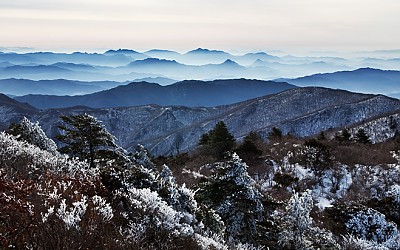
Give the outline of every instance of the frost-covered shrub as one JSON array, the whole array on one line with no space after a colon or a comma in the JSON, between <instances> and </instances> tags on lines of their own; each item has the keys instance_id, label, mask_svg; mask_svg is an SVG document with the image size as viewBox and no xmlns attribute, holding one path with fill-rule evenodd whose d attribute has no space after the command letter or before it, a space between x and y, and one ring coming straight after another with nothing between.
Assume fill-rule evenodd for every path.
<instances>
[{"instance_id":1,"label":"frost-covered shrub","mask_svg":"<svg viewBox=\"0 0 400 250\"><path fill-rule=\"evenodd\" d=\"M72 174L76 172L92 175L96 173L98 169L89 169L89 167L86 163L60 155L55 155L45 150L43 150L25 141L17 141L14 136L1 132L0 135L0 163L6 173L13 175L23 174L25 175L30 174L33 178L33 174L40 175L45 171L62 172Z\"/></svg>"},{"instance_id":2,"label":"frost-covered shrub","mask_svg":"<svg viewBox=\"0 0 400 250\"><path fill-rule=\"evenodd\" d=\"M112 206L103 195L105 190L97 176L83 172L67 172L46 170L34 181L30 180L29 176L21 175L17 173L13 176L1 174L0 183L0 217L5 216L10 219L10 223L4 218L0 218L5 224L1 224L0 229L1 238L0 248L6 248L2 243L8 242L7 246L14 246L19 249L73 249L98 247L108 244L114 246L111 240L118 237L113 225L114 212ZM7 229L8 233L2 233L3 229ZM4 170L0 168L0 173Z\"/></svg>"},{"instance_id":3,"label":"frost-covered shrub","mask_svg":"<svg viewBox=\"0 0 400 250\"><path fill-rule=\"evenodd\" d=\"M400 185L394 184L387 193L387 197L389 197L393 199L393 204L397 206L398 209L400 206Z\"/></svg>"},{"instance_id":4,"label":"frost-covered shrub","mask_svg":"<svg viewBox=\"0 0 400 250\"><path fill-rule=\"evenodd\" d=\"M38 122L33 123L25 117L21 121L21 122L16 124L12 124L7 132L15 136L19 140L23 140L44 150L48 151L52 153L57 153L57 145L53 140L48 138L40 126Z\"/></svg>"},{"instance_id":5,"label":"frost-covered shrub","mask_svg":"<svg viewBox=\"0 0 400 250\"><path fill-rule=\"evenodd\" d=\"M195 239L200 249L205 250L211 249L222 250L227 250L229 249L228 245L226 245L223 239L218 235L217 234L207 235L197 234L197 232L194 236Z\"/></svg>"},{"instance_id":6,"label":"frost-covered shrub","mask_svg":"<svg viewBox=\"0 0 400 250\"><path fill-rule=\"evenodd\" d=\"M121 157L119 162L117 164L113 163L107 166L101 168L101 173L102 181L107 188L111 191L117 190L122 188L127 189L132 187L139 188L149 188L154 191L159 189L159 185L157 178L158 174L153 164L150 160L144 150L142 155L146 160L138 162L135 157L125 155L125 157ZM150 165L154 167L149 168L144 166L143 164Z\"/></svg>"},{"instance_id":7,"label":"frost-covered shrub","mask_svg":"<svg viewBox=\"0 0 400 250\"><path fill-rule=\"evenodd\" d=\"M152 191L149 189L141 189L131 188L125 191L115 191L115 198L122 210L121 213L122 217L127 221L129 226L121 228L121 231L125 237L135 239L139 238L147 244L153 244L154 247L160 247L164 244L173 244L173 241L179 238L191 238L194 234L194 230L192 226L184 221L185 215L182 213L176 211L165 202L161 198L157 193ZM135 231L136 230L141 230L142 234Z\"/></svg>"},{"instance_id":8,"label":"frost-covered shrub","mask_svg":"<svg viewBox=\"0 0 400 250\"><path fill-rule=\"evenodd\" d=\"M353 184L349 191L355 196L359 197L361 193L363 199L370 198L382 199L386 196L387 192L391 187L395 185L399 185L400 173L400 168L396 165L391 165L387 166L383 165L370 166L360 165L355 165L351 170L352 180L353 178Z\"/></svg>"},{"instance_id":9,"label":"frost-covered shrub","mask_svg":"<svg viewBox=\"0 0 400 250\"><path fill-rule=\"evenodd\" d=\"M345 237L343 237L342 248L344 250L388 250L390 249L383 245L373 241L369 241L364 239L358 238L351 235Z\"/></svg>"},{"instance_id":10,"label":"frost-covered shrub","mask_svg":"<svg viewBox=\"0 0 400 250\"><path fill-rule=\"evenodd\" d=\"M373 209L369 208L365 208L358 211L350 215L350 219L346 223L346 228L348 232L362 239L382 243L386 242L392 239L397 238L399 233L396 225L392 222L387 221L385 215Z\"/></svg>"},{"instance_id":11,"label":"frost-covered shrub","mask_svg":"<svg viewBox=\"0 0 400 250\"><path fill-rule=\"evenodd\" d=\"M34 219L34 212L35 207L32 201L27 198L34 190L34 182L31 180L22 180L10 179L0 167L0 249L17 248L23 249L27 243L26 235L23 232L28 230L31 226Z\"/></svg>"}]
</instances>

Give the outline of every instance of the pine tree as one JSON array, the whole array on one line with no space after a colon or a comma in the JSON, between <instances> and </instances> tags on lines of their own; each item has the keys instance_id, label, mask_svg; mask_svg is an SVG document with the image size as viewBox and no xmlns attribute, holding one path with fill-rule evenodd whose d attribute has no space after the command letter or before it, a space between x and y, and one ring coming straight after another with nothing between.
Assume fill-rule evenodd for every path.
<instances>
[{"instance_id":1,"label":"pine tree","mask_svg":"<svg viewBox=\"0 0 400 250\"><path fill-rule=\"evenodd\" d=\"M156 180L158 185L156 190L162 199L167 202L167 204L174 208L177 211L184 213L186 216L191 218L188 220L193 220L195 212L197 211L197 203L194 198L195 192L187 188L186 188L185 184L179 186L172 172L168 166L164 164Z\"/></svg>"},{"instance_id":2,"label":"pine tree","mask_svg":"<svg viewBox=\"0 0 400 250\"><path fill-rule=\"evenodd\" d=\"M132 159L134 163L142 165L145 168L150 170L154 170L155 169L155 165L154 164L151 160L149 154L147 150L144 146L139 144L140 145L137 145L135 153L134 152L133 157Z\"/></svg>"},{"instance_id":3,"label":"pine tree","mask_svg":"<svg viewBox=\"0 0 400 250\"><path fill-rule=\"evenodd\" d=\"M168 166L164 164L158 176L157 177L158 189L157 191L163 199L164 200L171 206L175 208L177 207L178 199L178 195L177 186L178 186L172 172Z\"/></svg>"},{"instance_id":4,"label":"pine tree","mask_svg":"<svg viewBox=\"0 0 400 250\"><path fill-rule=\"evenodd\" d=\"M258 145L262 144L262 140L259 134L253 131L252 131L244 138L243 142L236 150L236 151L243 159L248 160L257 156L261 156L262 152L258 147Z\"/></svg>"},{"instance_id":5,"label":"pine tree","mask_svg":"<svg viewBox=\"0 0 400 250\"><path fill-rule=\"evenodd\" d=\"M108 132L104 126L94 117L87 114L80 114L82 115L68 116L61 116L61 118L65 124L58 127L63 131L63 134L58 135L56 138L66 145L60 149L61 152L73 155L89 161L91 167L95 167L95 159L101 159L107 157L107 158L112 156L114 151L117 147L115 142L116 138Z\"/></svg>"},{"instance_id":6,"label":"pine tree","mask_svg":"<svg viewBox=\"0 0 400 250\"><path fill-rule=\"evenodd\" d=\"M295 249L308 249L310 243L306 239L307 230L308 232L311 228L312 220L310 214L313 207L313 202L311 194L309 190L300 195L298 193L294 193L290 199L288 204L286 208L287 212L285 219L284 232L282 232L280 239L280 244L287 247Z\"/></svg>"},{"instance_id":7,"label":"pine tree","mask_svg":"<svg viewBox=\"0 0 400 250\"><path fill-rule=\"evenodd\" d=\"M368 135L366 133L364 129L360 128L355 135L355 141L360 143L369 144L371 143L371 140L370 140Z\"/></svg>"},{"instance_id":8,"label":"pine tree","mask_svg":"<svg viewBox=\"0 0 400 250\"><path fill-rule=\"evenodd\" d=\"M341 133L335 135L335 139L340 142L349 142L351 137L351 135L348 129L346 128L344 128L341 132Z\"/></svg>"},{"instance_id":9,"label":"pine tree","mask_svg":"<svg viewBox=\"0 0 400 250\"><path fill-rule=\"evenodd\" d=\"M207 133L202 135L200 139L199 144L205 151L210 153L218 158L223 158L225 153L233 149L235 145L235 140L233 136L229 131L225 123L221 121L219 121L212 130Z\"/></svg>"},{"instance_id":10,"label":"pine tree","mask_svg":"<svg viewBox=\"0 0 400 250\"><path fill-rule=\"evenodd\" d=\"M225 224L227 236L243 242L252 241L257 234L257 224L263 220L263 206L261 201L262 195L255 187L255 181L249 175L247 171L248 166L234 153L231 160L218 166L213 174L204 182L200 184L200 188L196 193L196 199L204 206L208 209L216 212L221 217Z\"/></svg>"},{"instance_id":11,"label":"pine tree","mask_svg":"<svg viewBox=\"0 0 400 250\"><path fill-rule=\"evenodd\" d=\"M321 141L326 140L326 137L324 132L322 130L318 136L317 135L317 140Z\"/></svg>"},{"instance_id":12,"label":"pine tree","mask_svg":"<svg viewBox=\"0 0 400 250\"><path fill-rule=\"evenodd\" d=\"M283 135L281 130L279 128L275 127L273 127L271 131L271 132L268 133L268 140L273 141L281 140Z\"/></svg>"}]
</instances>

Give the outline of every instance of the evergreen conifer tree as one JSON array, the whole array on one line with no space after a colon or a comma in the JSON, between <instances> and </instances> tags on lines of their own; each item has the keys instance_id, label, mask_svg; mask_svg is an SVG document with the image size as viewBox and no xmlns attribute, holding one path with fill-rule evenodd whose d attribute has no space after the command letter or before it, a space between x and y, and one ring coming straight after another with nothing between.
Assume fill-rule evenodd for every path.
<instances>
[{"instance_id":1,"label":"evergreen conifer tree","mask_svg":"<svg viewBox=\"0 0 400 250\"><path fill-rule=\"evenodd\" d=\"M95 159L101 159L105 157L110 157L113 153L117 146L115 142L116 138L108 132L106 128L94 117L87 114L80 114L82 115L68 116L60 116L64 123L65 124L58 127L64 132L56 137L56 138L66 145L60 149L61 152L73 155L89 161L91 167L95 167Z\"/></svg>"},{"instance_id":2,"label":"evergreen conifer tree","mask_svg":"<svg viewBox=\"0 0 400 250\"><path fill-rule=\"evenodd\" d=\"M258 223L263 220L263 206L261 200L263 195L255 188L255 181L249 175L247 171L248 166L234 153L232 157L227 163L222 163L218 166L213 174L204 182L200 184L200 189L196 192L196 197L199 202L210 210L214 211L221 217L225 224L227 237L231 237L239 240L243 242L253 241L257 233Z\"/></svg>"},{"instance_id":3,"label":"evergreen conifer tree","mask_svg":"<svg viewBox=\"0 0 400 250\"><path fill-rule=\"evenodd\" d=\"M273 127L271 131L271 132L268 133L268 140L273 141L274 141L282 139L283 133L282 135L282 131L279 128L275 127Z\"/></svg>"},{"instance_id":4,"label":"evergreen conifer tree","mask_svg":"<svg viewBox=\"0 0 400 250\"><path fill-rule=\"evenodd\" d=\"M360 143L369 144L371 143L371 140L370 140L368 135L366 133L364 129L360 128L355 135L355 141Z\"/></svg>"},{"instance_id":5,"label":"evergreen conifer tree","mask_svg":"<svg viewBox=\"0 0 400 250\"><path fill-rule=\"evenodd\" d=\"M342 133L336 134L335 139L340 142L348 142L350 141L351 135L348 129L346 128L345 128L340 132Z\"/></svg>"},{"instance_id":6,"label":"evergreen conifer tree","mask_svg":"<svg viewBox=\"0 0 400 250\"><path fill-rule=\"evenodd\" d=\"M326 140L326 137L324 132L322 130L318 136L317 135L317 140L321 141Z\"/></svg>"},{"instance_id":7,"label":"evergreen conifer tree","mask_svg":"<svg viewBox=\"0 0 400 250\"><path fill-rule=\"evenodd\" d=\"M218 158L223 158L224 154L229 151L233 149L235 145L235 140L233 136L229 131L225 123L221 121L219 121L212 130L207 133L202 135L198 145L202 146L205 151L210 153Z\"/></svg>"},{"instance_id":8,"label":"evergreen conifer tree","mask_svg":"<svg viewBox=\"0 0 400 250\"><path fill-rule=\"evenodd\" d=\"M244 138L243 142L236 150L240 157L246 160L250 160L250 159L261 155L262 151L258 148L258 145L262 144L262 140L260 136L256 132L252 131Z\"/></svg>"},{"instance_id":9,"label":"evergreen conifer tree","mask_svg":"<svg viewBox=\"0 0 400 250\"><path fill-rule=\"evenodd\" d=\"M305 141L304 145L303 154L302 154L304 158L305 164L308 167L315 169L328 167L330 166L332 161L332 157L331 153L329 149L325 144L318 140L314 139L310 139L310 140Z\"/></svg>"}]
</instances>

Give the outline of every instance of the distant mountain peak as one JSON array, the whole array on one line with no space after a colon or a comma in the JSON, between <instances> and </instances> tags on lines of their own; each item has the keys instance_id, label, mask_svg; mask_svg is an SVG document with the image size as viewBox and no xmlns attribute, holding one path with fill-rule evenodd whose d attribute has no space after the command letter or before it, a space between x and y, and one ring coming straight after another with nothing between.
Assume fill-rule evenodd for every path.
<instances>
[{"instance_id":1,"label":"distant mountain peak","mask_svg":"<svg viewBox=\"0 0 400 250\"><path fill-rule=\"evenodd\" d=\"M168 65L166 64L170 65L172 64L176 65L180 64L177 61L173 60L162 59L156 58L145 58L147 59L132 61L134 62L129 63L128 66L141 65L159 64Z\"/></svg>"},{"instance_id":2,"label":"distant mountain peak","mask_svg":"<svg viewBox=\"0 0 400 250\"><path fill-rule=\"evenodd\" d=\"M265 59L277 59L280 57L277 57L261 51L261 52L248 53L243 56L248 57L260 59L260 58Z\"/></svg>"},{"instance_id":3,"label":"distant mountain peak","mask_svg":"<svg viewBox=\"0 0 400 250\"><path fill-rule=\"evenodd\" d=\"M226 52L218 50L211 50L204 48L197 48L197 49L187 52L187 54L202 54L200 53L209 54L227 54Z\"/></svg>"},{"instance_id":4,"label":"distant mountain peak","mask_svg":"<svg viewBox=\"0 0 400 250\"><path fill-rule=\"evenodd\" d=\"M366 68L360 68L353 71L356 72L377 72L386 71L384 70L379 69L368 67L364 67Z\"/></svg>"},{"instance_id":5,"label":"distant mountain peak","mask_svg":"<svg viewBox=\"0 0 400 250\"><path fill-rule=\"evenodd\" d=\"M266 53L261 51L262 52L255 52L245 54L247 55L265 55L263 56L268 55L268 56L270 55Z\"/></svg>"},{"instance_id":6,"label":"distant mountain peak","mask_svg":"<svg viewBox=\"0 0 400 250\"><path fill-rule=\"evenodd\" d=\"M176 64L178 63L174 60L161 59L157 58L149 58L142 60L143 62L158 63L172 63Z\"/></svg>"},{"instance_id":7,"label":"distant mountain peak","mask_svg":"<svg viewBox=\"0 0 400 250\"><path fill-rule=\"evenodd\" d=\"M152 50L149 50L143 53L172 53L176 54L174 53L178 54L179 53L171 50L155 49L150 49Z\"/></svg>"},{"instance_id":8,"label":"distant mountain peak","mask_svg":"<svg viewBox=\"0 0 400 250\"><path fill-rule=\"evenodd\" d=\"M119 48L121 49L113 50L112 49L105 52L104 54L120 54L118 53L123 54L139 54L141 53L134 50L128 49L123 49Z\"/></svg>"},{"instance_id":9,"label":"distant mountain peak","mask_svg":"<svg viewBox=\"0 0 400 250\"><path fill-rule=\"evenodd\" d=\"M222 64L225 65L236 65L241 66L239 64L234 61L230 59L225 60Z\"/></svg>"}]
</instances>

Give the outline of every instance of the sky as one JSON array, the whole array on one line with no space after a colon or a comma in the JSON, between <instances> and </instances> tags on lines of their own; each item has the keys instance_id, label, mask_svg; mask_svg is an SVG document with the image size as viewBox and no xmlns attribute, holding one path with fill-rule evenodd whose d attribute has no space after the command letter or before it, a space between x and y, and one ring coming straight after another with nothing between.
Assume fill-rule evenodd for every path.
<instances>
[{"instance_id":1,"label":"sky","mask_svg":"<svg viewBox=\"0 0 400 250\"><path fill-rule=\"evenodd\" d=\"M199 47L232 51L249 51L278 49L291 50L357 50L400 49L400 0L167 0L13 0L0 2L0 47L24 47L51 50L83 49L88 50L115 48L130 48L143 51L154 48L185 51Z\"/></svg>"}]
</instances>

